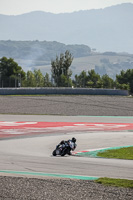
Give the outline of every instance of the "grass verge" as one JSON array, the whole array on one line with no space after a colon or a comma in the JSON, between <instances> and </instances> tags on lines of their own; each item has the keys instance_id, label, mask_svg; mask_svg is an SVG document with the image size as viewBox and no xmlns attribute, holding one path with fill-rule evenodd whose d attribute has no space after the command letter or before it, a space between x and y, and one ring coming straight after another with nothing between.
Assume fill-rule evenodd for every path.
<instances>
[{"instance_id":1,"label":"grass verge","mask_svg":"<svg viewBox=\"0 0 133 200\"><path fill-rule=\"evenodd\" d=\"M109 158L124 159L132 160L133 158L133 147L122 147L124 148L116 149L106 150L102 152L98 152L97 156L102 157Z\"/></svg>"},{"instance_id":2,"label":"grass verge","mask_svg":"<svg viewBox=\"0 0 133 200\"><path fill-rule=\"evenodd\" d=\"M108 178L104 177L106 178L100 178L94 181L97 183L103 184L109 186L121 187L128 188L133 188L133 180L122 179L118 179Z\"/></svg>"}]
</instances>

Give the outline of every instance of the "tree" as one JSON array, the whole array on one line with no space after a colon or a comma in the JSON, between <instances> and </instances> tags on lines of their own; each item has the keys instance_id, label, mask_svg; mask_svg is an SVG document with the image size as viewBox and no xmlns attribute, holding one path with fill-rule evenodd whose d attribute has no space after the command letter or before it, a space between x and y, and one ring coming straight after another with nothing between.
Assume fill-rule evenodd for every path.
<instances>
[{"instance_id":1,"label":"tree","mask_svg":"<svg viewBox=\"0 0 133 200\"><path fill-rule=\"evenodd\" d=\"M27 71L26 76L26 81L25 79L24 86L27 87L36 87L36 81L34 73L31 71Z\"/></svg>"},{"instance_id":2,"label":"tree","mask_svg":"<svg viewBox=\"0 0 133 200\"><path fill-rule=\"evenodd\" d=\"M119 84L116 80L115 86L116 84L116 88L123 90L127 90L130 91L130 85L128 84Z\"/></svg>"},{"instance_id":3,"label":"tree","mask_svg":"<svg viewBox=\"0 0 133 200\"><path fill-rule=\"evenodd\" d=\"M114 82L112 78L111 78L106 74L104 75L103 75L101 79L102 79L102 87L105 88L113 88L114 86Z\"/></svg>"},{"instance_id":4,"label":"tree","mask_svg":"<svg viewBox=\"0 0 133 200\"><path fill-rule=\"evenodd\" d=\"M87 82L88 78L86 72L83 70L78 77L78 75L75 75L75 80L73 82L76 87L86 87L87 86Z\"/></svg>"},{"instance_id":5,"label":"tree","mask_svg":"<svg viewBox=\"0 0 133 200\"><path fill-rule=\"evenodd\" d=\"M70 52L68 51L66 51L65 54L60 54L60 57L56 56L56 59L53 61L51 61L51 66L52 78L53 78L56 85L57 86L59 87L64 86L63 80L65 81L65 85L69 86L70 80L71 74L72 76L72 71L69 69L72 63L73 59L73 58ZM67 85L66 83L67 80Z\"/></svg>"},{"instance_id":6,"label":"tree","mask_svg":"<svg viewBox=\"0 0 133 200\"><path fill-rule=\"evenodd\" d=\"M70 86L71 88L72 84L72 80L69 78L68 80L68 77L63 74L59 77L59 86L64 87L69 87Z\"/></svg>"},{"instance_id":7,"label":"tree","mask_svg":"<svg viewBox=\"0 0 133 200\"><path fill-rule=\"evenodd\" d=\"M44 77L40 70L41 69L37 70L32 71L34 72L30 71L27 71L26 76L25 85L24 83L25 87L43 87L44 85Z\"/></svg>"},{"instance_id":8,"label":"tree","mask_svg":"<svg viewBox=\"0 0 133 200\"><path fill-rule=\"evenodd\" d=\"M34 74L36 85L36 87L43 87L44 85L44 77L41 71L40 72L40 68L39 70L34 70Z\"/></svg>"},{"instance_id":9,"label":"tree","mask_svg":"<svg viewBox=\"0 0 133 200\"><path fill-rule=\"evenodd\" d=\"M52 87L52 84L50 80L49 75L47 72L46 75L44 77L44 87Z\"/></svg>"},{"instance_id":10,"label":"tree","mask_svg":"<svg viewBox=\"0 0 133 200\"><path fill-rule=\"evenodd\" d=\"M123 87L129 89L130 92L133 93L133 69L129 69L126 71L122 70L119 75L116 75L117 88L118 87L119 89L121 84L121 88L123 84Z\"/></svg>"},{"instance_id":11,"label":"tree","mask_svg":"<svg viewBox=\"0 0 133 200\"><path fill-rule=\"evenodd\" d=\"M102 83L100 75L95 72L95 70L91 69L93 70L88 71L88 83L87 83L89 87L96 88L101 88L102 87Z\"/></svg>"},{"instance_id":12,"label":"tree","mask_svg":"<svg viewBox=\"0 0 133 200\"><path fill-rule=\"evenodd\" d=\"M45 76L44 77L42 73L39 68L39 70L38 70L34 70L33 72L31 71L27 71L26 76L26 78L24 84L25 87L51 87L52 85L52 84L49 78L49 74L47 72Z\"/></svg>"},{"instance_id":13,"label":"tree","mask_svg":"<svg viewBox=\"0 0 133 200\"><path fill-rule=\"evenodd\" d=\"M3 87L12 87L21 86L18 84L21 84L21 81L25 79L25 73L19 65L11 58L2 57L0 60L0 86Z\"/></svg>"}]
</instances>

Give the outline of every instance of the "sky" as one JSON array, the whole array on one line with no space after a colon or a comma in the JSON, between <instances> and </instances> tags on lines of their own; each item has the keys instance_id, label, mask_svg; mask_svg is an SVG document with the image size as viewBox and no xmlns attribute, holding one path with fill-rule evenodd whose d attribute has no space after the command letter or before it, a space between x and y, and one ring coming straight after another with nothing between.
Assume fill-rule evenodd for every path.
<instances>
[{"instance_id":1,"label":"sky","mask_svg":"<svg viewBox=\"0 0 133 200\"><path fill-rule=\"evenodd\" d=\"M133 0L0 0L0 14L11 15L17 15L27 13L34 11L42 11L54 13L68 13L81 10L86 10L103 8L123 3L133 3Z\"/></svg>"}]
</instances>

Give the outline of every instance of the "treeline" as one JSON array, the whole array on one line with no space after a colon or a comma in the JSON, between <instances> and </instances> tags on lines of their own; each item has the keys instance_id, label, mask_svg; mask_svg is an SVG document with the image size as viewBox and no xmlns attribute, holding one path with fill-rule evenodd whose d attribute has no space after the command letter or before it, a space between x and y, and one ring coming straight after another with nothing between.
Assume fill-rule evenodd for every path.
<instances>
[{"instance_id":1,"label":"treeline","mask_svg":"<svg viewBox=\"0 0 133 200\"><path fill-rule=\"evenodd\" d=\"M111 78L106 74L101 76L93 70L83 71L78 75L75 75L74 79L71 79L72 73L70 69L71 64L73 60L73 58L72 54L68 51L67 50L64 54L60 54L60 56L56 56L56 59L51 61L51 74L50 76L47 72L44 76L40 70L41 69L37 70L24 72L22 68L11 58L2 57L0 60L0 87L70 87L74 87L103 88L107 88L112 89L110 88L123 89L127 90L131 93L133 93L133 69L129 69L125 71L121 70L120 74L116 75L116 79L115 80Z\"/></svg>"}]
</instances>

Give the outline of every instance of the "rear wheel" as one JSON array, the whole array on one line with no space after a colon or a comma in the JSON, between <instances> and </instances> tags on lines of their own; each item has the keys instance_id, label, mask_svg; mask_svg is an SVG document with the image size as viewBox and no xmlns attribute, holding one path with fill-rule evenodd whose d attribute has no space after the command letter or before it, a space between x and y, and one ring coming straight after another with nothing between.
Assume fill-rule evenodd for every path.
<instances>
[{"instance_id":1,"label":"rear wheel","mask_svg":"<svg viewBox=\"0 0 133 200\"><path fill-rule=\"evenodd\" d=\"M54 155L52 156L56 156L56 150L54 150L52 154Z\"/></svg>"}]
</instances>

